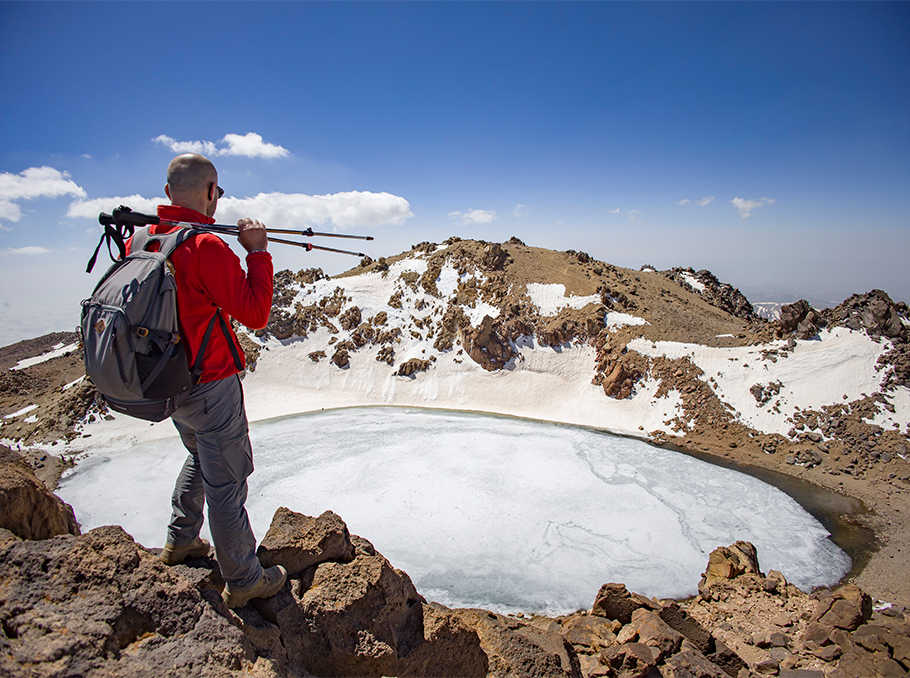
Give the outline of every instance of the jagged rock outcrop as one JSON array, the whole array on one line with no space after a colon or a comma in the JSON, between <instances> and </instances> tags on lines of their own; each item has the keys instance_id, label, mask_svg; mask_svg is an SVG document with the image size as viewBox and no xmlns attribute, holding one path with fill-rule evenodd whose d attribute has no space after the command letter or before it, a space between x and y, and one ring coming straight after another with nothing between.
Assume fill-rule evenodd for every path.
<instances>
[{"instance_id":1,"label":"jagged rock outcrop","mask_svg":"<svg viewBox=\"0 0 910 678\"><path fill-rule=\"evenodd\" d=\"M853 295L835 308L823 310L823 314L828 323L833 326L842 326L859 331L864 331L870 336L877 339L883 338L891 340L893 346L880 357L879 364L888 371L886 386L899 386L910 387L910 310L905 302L896 303L884 291L875 289L866 294Z\"/></svg>"},{"instance_id":2,"label":"jagged rock outcrop","mask_svg":"<svg viewBox=\"0 0 910 678\"><path fill-rule=\"evenodd\" d=\"M561 635L559 626L547 620L538 624L500 615L485 610L465 609L454 611L465 624L476 632L488 662L487 676L515 678L530 676L561 678L581 678L582 675L577 656L572 645Z\"/></svg>"},{"instance_id":3,"label":"jagged rock outcrop","mask_svg":"<svg viewBox=\"0 0 910 678\"><path fill-rule=\"evenodd\" d=\"M615 342L609 331L603 329L593 341L596 351L595 374L591 384L602 386L606 396L620 400L631 396L635 385L647 371L647 360L639 354L633 351L629 351L620 343Z\"/></svg>"},{"instance_id":4,"label":"jagged rock outcrop","mask_svg":"<svg viewBox=\"0 0 910 678\"><path fill-rule=\"evenodd\" d=\"M423 600L406 573L395 569L366 539L350 534L341 518L329 511L314 519L281 507L258 551L264 565L281 564L290 572L288 583L275 596L229 611L218 594L223 585L215 561L206 556L169 569L116 526L99 528L87 533L26 542L0 529L0 672L13 678L40 676L140 677L188 675L209 676L488 676L494 678L660 676L719 678L773 674L800 667L834 677L903 675L910 666L910 627L901 609L873 611L870 598L854 585L811 597L788 584L780 573L761 574L755 546L743 541L713 551L699 597L687 602L659 601L628 591L623 584L609 583L601 588L591 610L557 618L506 616L475 609L454 610ZM734 634L729 620L754 629L751 635Z\"/></svg>"},{"instance_id":5,"label":"jagged rock outcrop","mask_svg":"<svg viewBox=\"0 0 910 678\"><path fill-rule=\"evenodd\" d=\"M399 376L411 376L419 372L426 371L430 365L430 361L417 358L413 358L406 361L400 365L398 371L395 373Z\"/></svg>"},{"instance_id":6,"label":"jagged rock outcrop","mask_svg":"<svg viewBox=\"0 0 910 678\"><path fill-rule=\"evenodd\" d=\"M0 528L6 529L20 538L28 540L47 539L54 536L67 534L78 535L80 531L72 508L50 492L20 455L4 446L0 445Z\"/></svg>"},{"instance_id":7,"label":"jagged rock outcrop","mask_svg":"<svg viewBox=\"0 0 910 678\"><path fill-rule=\"evenodd\" d=\"M0 674L14 678L62 676L155 678L161 676L191 675L198 678L223 677L242 671L263 677L279 675L267 661L258 662L249 639L225 617L227 611L217 594L203 595L186 579L139 546L120 527L110 526L95 529L82 536L66 535L47 540L12 543L0 552Z\"/></svg>"},{"instance_id":8,"label":"jagged rock outcrop","mask_svg":"<svg viewBox=\"0 0 910 678\"><path fill-rule=\"evenodd\" d=\"M711 552L708 565L700 583L699 587L709 587L721 581L733 579L743 574L754 574L761 575L755 546L748 542L739 541L729 547L719 547Z\"/></svg>"},{"instance_id":9,"label":"jagged rock outcrop","mask_svg":"<svg viewBox=\"0 0 910 678\"><path fill-rule=\"evenodd\" d=\"M760 323L764 320L756 313L752 305L739 289L725 283L721 283L710 271L702 270L696 272L691 268L684 269L678 267L662 272L665 276L675 281L685 288L699 294L710 304L734 316L751 323ZM693 285L691 279L695 280L701 289Z\"/></svg>"},{"instance_id":10,"label":"jagged rock outcrop","mask_svg":"<svg viewBox=\"0 0 910 678\"><path fill-rule=\"evenodd\" d=\"M295 576L307 569L328 561L349 562L354 559L354 547L346 525L341 518L331 511L327 511L315 518L294 512L281 506L275 513L268 531L257 548L257 556L265 568L280 564L285 568L290 576Z\"/></svg>"},{"instance_id":11,"label":"jagged rock outcrop","mask_svg":"<svg viewBox=\"0 0 910 678\"><path fill-rule=\"evenodd\" d=\"M446 608L428 605L416 590L407 574L395 568L362 537L346 541L347 529L337 516L328 511L315 520L281 508L273 521L268 547L269 560L296 572L286 587L271 599L256 601L255 608L263 618L280 629L281 641L290 664L317 675L344 676L418 675L431 676L484 676L486 669L486 660L476 636ZM319 543L330 544L343 560L325 560L318 547ZM300 566L314 561L312 565L301 571Z\"/></svg>"},{"instance_id":12,"label":"jagged rock outcrop","mask_svg":"<svg viewBox=\"0 0 910 678\"><path fill-rule=\"evenodd\" d=\"M775 332L776 336L782 337L794 332L797 339L805 340L817 335L820 327L825 325L824 318L804 300L800 300L791 304L786 304L781 307L780 315Z\"/></svg>"},{"instance_id":13,"label":"jagged rock outcrop","mask_svg":"<svg viewBox=\"0 0 910 678\"><path fill-rule=\"evenodd\" d=\"M465 348L472 360L482 366L486 371L493 371L505 367L515 354L508 341L499 334L498 329L494 324L494 319L486 315L478 328L465 330Z\"/></svg>"},{"instance_id":14,"label":"jagged rock outcrop","mask_svg":"<svg viewBox=\"0 0 910 678\"><path fill-rule=\"evenodd\" d=\"M910 311L905 303L895 303L888 294L881 290L876 289L866 294L855 294L833 309L826 309L822 312L830 324L865 332L874 337L885 337L893 339L907 336L908 330L902 319L907 319Z\"/></svg>"}]
</instances>

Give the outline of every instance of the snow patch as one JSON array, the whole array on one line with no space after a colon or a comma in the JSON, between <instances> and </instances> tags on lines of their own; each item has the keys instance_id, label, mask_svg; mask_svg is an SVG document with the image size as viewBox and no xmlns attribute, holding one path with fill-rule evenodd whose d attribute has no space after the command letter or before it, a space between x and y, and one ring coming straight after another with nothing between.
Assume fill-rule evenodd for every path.
<instances>
[{"instance_id":1,"label":"snow patch","mask_svg":"<svg viewBox=\"0 0 910 678\"><path fill-rule=\"evenodd\" d=\"M500 309L486 302L479 301L475 303L474 307L462 306L463 311L470 321L471 327L478 327L482 322L485 316L489 315L493 319L497 318L500 314Z\"/></svg>"},{"instance_id":2,"label":"snow patch","mask_svg":"<svg viewBox=\"0 0 910 678\"><path fill-rule=\"evenodd\" d=\"M670 359L688 358L705 372L703 379L709 382L720 399L734 408L743 422L760 432L787 435L792 425L792 418L797 409L814 409L856 399L879 390L884 375L877 370L877 360L889 346L889 342L876 343L863 333L843 328L820 331L819 340L799 341L791 353L779 357L775 363L762 358L762 350L783 347L784 342L775 342L769 345L720 348L674 342L652 342L641 339L633 339L627 346L650 357L664 356ZM763 406L759 405L749 388L756 384L768 384L772 382L782 382L780 393Z\"/></svg>"},{"instance_id":3,"label":"snow patch","mask_svg":"<svg viewBox=\"0 0 910 678\"><path fill-rule=\"evenodd\" d=\"M64 391L68 390L73 387L84 381L85 377L84 375L75 380L63 386L61 390Z\"/></svg>"},{"instance_id":4,"label":"snow patch","mask_svg":"<svg viewBox=\"0 0 910 678\"><path fill-rule=\"evenodd\" d=\"M613 329L625 326L636 326L649 324L647 321L641 318L627 314L615 312L608 312L606 316L606 326L611 329Z\"/></svg>"},{"instance_id":5,"label":"snow patch","mask_svg":"<svg viewBox=\"0 0 910 678\"><path fill-rule=\"evenodd\" d=\"M38 408L38 404L33 404L28 406L10 414L4 416L4 419L12 419L20 416Z\"/></svg>"},{"instance_id":6,"label":"snow patch","mask_svg":"<svg viewBox=\"0 0 910 678\"><path fill-rule=\"evenodd\" d=\"M700 281L692 274L688 272L682 272L680 275L689 286L699 292L705 292L705 285Z\"/></svg>"},{"instance_id":7,"label":"snow patch","mask_svg":"<svg viewBox=\"0 0 910 678\"><path fill-rule=\"evenodd\" d=\"M563 308L568 307L575 309L580 309L589 304L601 302L601 298L598 294L586 296L574 296L566 297L566 289L563 284L555 283L551 284L529 283L526 288L531 301L538 309L541 316L554 316Z\"/></svg>"},{"instance_id":8,"label":"snow patch","mask_svg":"<svg viewBox=\"0 0 910 678\"><path fill-rule=\"evenodd\" d=\"M73 351L78 348L78 342L66 345L60 344L55 345L52 350L38 356L21 360L14 366L9 369L13 370L20 370L34 365L39 364Z\"/></svg>"}]
</instances>

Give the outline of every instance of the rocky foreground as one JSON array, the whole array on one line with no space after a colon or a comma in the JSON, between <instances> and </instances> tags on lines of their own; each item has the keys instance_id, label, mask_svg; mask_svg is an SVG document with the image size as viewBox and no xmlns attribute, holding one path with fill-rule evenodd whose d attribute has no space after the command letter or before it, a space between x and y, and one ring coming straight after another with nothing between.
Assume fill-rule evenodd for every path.
<instances>
[{"instance_id":1,"label":"rocky foreground","mask_svg":"<svg viewBox=\"0 0 910 678\"><path fill-rule=\"evenodd\" d=\"M117 526L101 527L80 535L71 508L49 493L17 454L5 449L0 464L0 673L11 678L66 676L105 677L186 676L436 676L674 678L741 678L770 675L810 678L905 676L910 668L910 622L901 606L873 610L871 598L855 585L806 595L777 572L761 573L754 547L744 541L712 552L696 598L686 601L655 600L630 592L621 583L604 583L590 609L559 618L499 615L480 609L449 609L423 599L405 572L396 569L364 538L350 534L341 518L329 511L315 518L279 508L257 552L264 565L282 564L289 572L289 581L276 596L230 611L218 595L223 585L216 562L209 556L169 568Z\"/></svg>"}]
</instances>

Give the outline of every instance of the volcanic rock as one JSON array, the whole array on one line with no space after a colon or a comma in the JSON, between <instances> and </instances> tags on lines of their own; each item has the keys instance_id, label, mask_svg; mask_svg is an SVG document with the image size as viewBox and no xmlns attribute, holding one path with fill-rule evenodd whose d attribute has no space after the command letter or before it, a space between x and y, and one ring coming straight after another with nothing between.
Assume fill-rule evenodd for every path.
<instances>
[{"instance_id":1,"label":"volcanic rock","mask_svg":"<svg viewBox=\"0 0 910 678\"><path fill-rule=\"evenodd\" d=\"M829 594L820 594L818 606L812 620L828 626L853 631L872 616L872 602L870 597L858 587L851 585L847 585Z\"/></svg>"},{"instance_id":2,"label":"volcanic rock","mask_svg":"<svg viewBox=\"0 0 910 678\"><path fill-rule=\"evenodd\" d=\"M820 326L825 324L822 316L810 306L807 300L800 300L792 304L785 304L781 308L777 334L781 336L795 332L798 339L807 339L817 334Z\"/></svg>"},{"instance_id":3,"label":"volcanic rock","mask_svg":"<svg viewBox=\"0 0 910 678\"><path fill-rule=\"evenodd\" d=\"M3 675L13 678L40 676L161 676L165 666L171 675L188 674L201 678L228 676L239 670L251 671L256 658L248 638L215 609L219 606L226 612L217 594L206 600L189 581L164 565L159 559L139 547L119 526L100 527L80 536L66 535L47 540L18 542L0 551L0 616L4 649L0 661ZM278 675L266 666L257 666L261 676Z\"/></svg>"},{"instance_id":4,"label":"volcanic rock","mask_svg":"<svg viewBox=\"0 0 910 678\"><path fill-rule=\"evenodd\" d=\"M8 530L22 539L47 539L53 536L66 534L79 535L80 531L72 508L50 492L47 488L35 475L33 470L20 455L4 446L0 446L0 527Z\"/></svg>"},{"instance_id":5,"label":"volcanic rock","mask_svg":"<svg viewBox=\"0 0 910 678\"><path fill-rule=\"evenodd\" d=\"M738 541L729 547L719 547L711 552L707 568L699 585L699 589L708 588L714 584L727 580L733 579L744 574L756 574L763 577L760 571L755 546L748 542Z\"/></svg>"},{"instance_id":6,"label":"volcanic rock","mask_svg":"<svg viewBox=\"0 0 910 678\"><path fill-rule=\"evenodd\" d=\"M282 565L287 571L289 576L294 576L315 565L328 561L349 562L354 559L354 548L347 527L340 517L331 511L327 511L315 518L294 512L281 506L275 513L268 531L257 549L257 555L263 567Z\"/></svg>"},{"instance_id":7,"label":"volcanic rock","mask_svg":"<svg viewBox=\"0 0 910 678\"><path fill-rule=\"evenodd\" d=\"M605 649L601 654L601 662L612 670L608 675L618 678L646 678L650 676L652 671L657 665L654 656L649 646L639 643L629 643Z\"/></svg>"},{"instance_id":8,"label":"volcanic rock","mask_svg":"<svg viewBox=\"0 0 910 678\"><path fill-rule=\"evenodd\" d=\"M401 364L396 374L399 376L410 376L418 372L426 371L430 365L430 361L417 358L413 358Z\"/></svg>"},{"instance_id":9,"label":"volcanic rock","mask_svg":"<svg viewBox=\"0 0 910 678\"><path fill-rule=\"evenodd\" d=\"M580 666L574 648L557 632L483 610L453 610L465 624L476 632L489 663L487 671L489 676L516 677L533 676L559 678L581 678Z\"/></svg>"},{"instance_id":10,"label":"volcanic rock","mask_svg":"<svg viewBox=\"0 0 910 678\"><path fill-rule=\"evenodd\" d=\"M592 608L592 614L610 619L614 619L625 625L630 623L634 612L640 608L655 611L659 610L660 606L650 599L635 593L630 593L622 583L607 583L600 588Z\"/></svg>"},{"instance_id":11,"label":"volcanic rock","mask_svg":"<svg viewBox=\"0 0 910 678\"><path fill-rule=\"evenodd\" d=\"M488 371L494 371L503 368L515 355L507 340L503 339L497 331L492 317L486 315L477 330L465 330L465 347L471 359Z\"/></svg>"}]
</instances>

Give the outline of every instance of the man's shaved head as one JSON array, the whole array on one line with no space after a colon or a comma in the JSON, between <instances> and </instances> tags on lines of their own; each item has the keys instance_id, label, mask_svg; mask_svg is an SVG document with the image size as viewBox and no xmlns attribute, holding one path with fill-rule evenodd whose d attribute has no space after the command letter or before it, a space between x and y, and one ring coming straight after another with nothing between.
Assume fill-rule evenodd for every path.
<instances>
[{"instance_id":1,"label":"man's shaved head","mask_svg":"<svg viewBox=\"0 0 910 678\"><path fill-rule=\"evenodd\" d=\"M165 191L173 204L193 209L212 218L217 207L219 193L217 189L218 177L216 168L210 160L199 154L187 153L174 158L168 166Z\"/></svg>"},{"instance_id":2,"label":"man's shaved head","mask_svg":"<svg viewBox=\"0 0 910 678\"><path fill-rule=\"evenodd\" d=\"M167 175L167 183L174 192L181 193L207 191L209 186L213 183L217 183L217 171L214 165L210 160L199 154L187 153L174 158L168 166Z\"/></svg>"}]
</instances>

